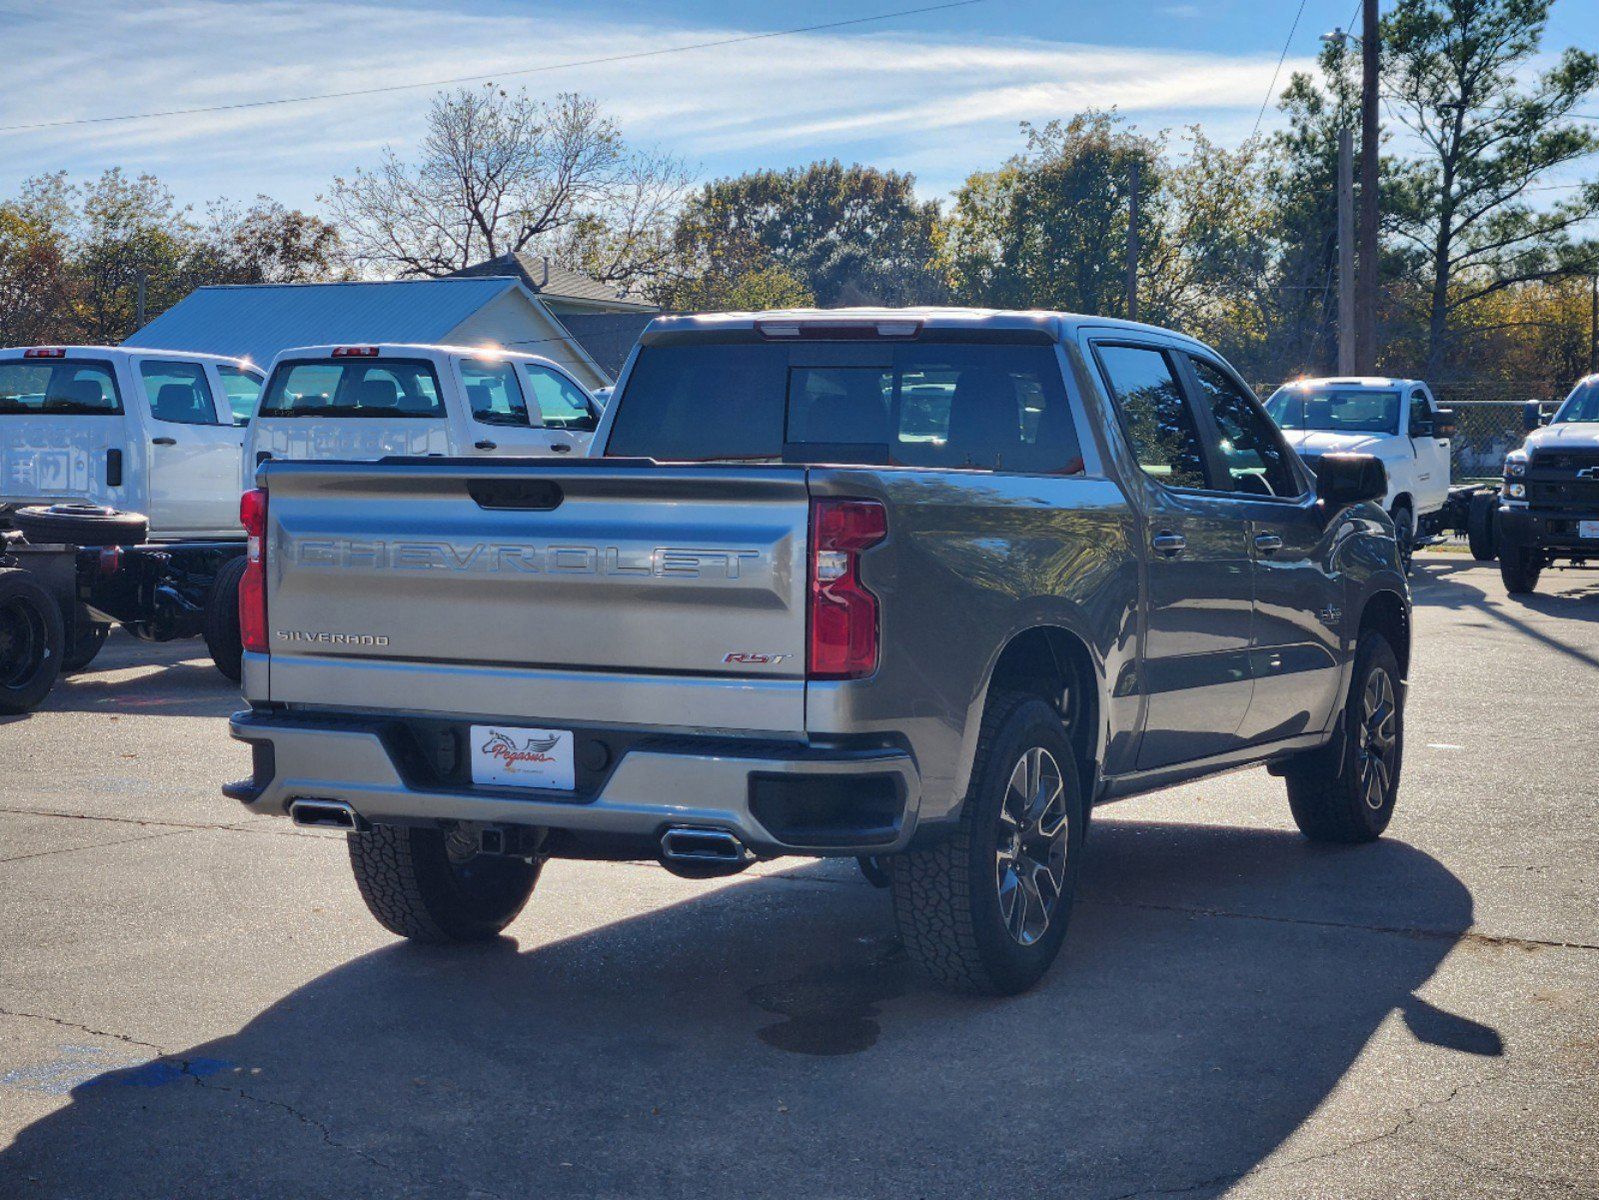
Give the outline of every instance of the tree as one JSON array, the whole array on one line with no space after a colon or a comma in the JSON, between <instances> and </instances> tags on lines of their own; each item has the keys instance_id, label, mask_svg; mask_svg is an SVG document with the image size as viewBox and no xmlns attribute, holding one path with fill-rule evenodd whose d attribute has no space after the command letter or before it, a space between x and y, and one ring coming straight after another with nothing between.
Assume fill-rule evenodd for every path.
<instances>
[{"instance_id":1,"label":"tree","mask_svg":"<svg viewBox=\"0 0 1599 1200\"><path fill-rule=\"evenodd\" d=\"M1126 314L1125 256L1129 219L1129 193L1136 165L1145 202L1140 207L1139 235L1143 255L1161 255L1162 143L1129 132L1115 113L1090 110L1063 123L1054 120L1041 128L1023 125L1028 147L997 171L975 173L957 193L954 210L943 232L943 256L955 295L964 301L1001 307L1052 308L1113 316Z\"/></svg>"},{"instance_id":2,"label":"tree","mask_svg":"<svg viewBox=\"0 0 1599 1200\"><path fill-rule=\"evenodd\" d=\"M325 202L342 232L351 258L360 266L402 275L440 277L505 253L542 250L574 267L598 265L603 277L626 284L632 279L635 253L649 259L658 252L651 241L664 221L664 212L687 185L686 174L677 160L629 148L614 122L590 98L568 93L546 103L492 85L437 94L428 111L426 137L414 163L386 147L376 169L334 179Z\"/></svg>"},{"instance_id":3,"label":"tree","mask_svg":"<svg viewBox=\"0 0 1599 1200\"><path fill-rule=\"evenodd\" d=\"M1599 214L1599 185L1590 185L1546 207L1534 206L1529 195L1548 172L1599 151L1599 134L1566 118L1599 83L1599 57L1568 48L1551 68L1528 79L1528 68L1539 49L1552 0L1401 0L1383 23L1385 93L1398 119L1425 149L1422 157L1408 165L1393 201L1397 232L1426 262L1426 370L1437 374L1451 351L1451 329L1467 308L1502 290L1530 281L1555 279L1599 268L1599 246L1573 240L1578 225Z\"/></svg>"},{"instance_id":4,"label":"tree","mask_svg":"<svg viewBox=\"0 0 1599 1200\"><path fill-rule=\"evenodd\" d=\"M59 232L20 202L0 202L0 345L20 345L73 340L74 331L68 302L72 286L64 253L64 239Z\"/></svg>"},{"instance_id":5,"label":"tree","mask_svg":"<svg viewBox=\"0 0 1599 1200\"><path fill-rule=\"evenodd\" d=\"M208 205L208 225L201 233L186 272L203 282L248 284L307 282L331 278L338 274L341 243L337 229L328 222L299 210L293 210L262 194L244 211L224 199Z\"/></svg>"},{"instance_id":6,"label":"tree","mask_svg":"<svg viewBox=\"0 0 1599 1200\"><path fill-rule=\"evenodd\" d=\"M944 292L935 269L935 231L939 217L938 204L917 199L914 176L832 161L781 171L759 171L706 184L685 203L673 233L675 283L666 283L663 294L701 275L729 278L730 263L745 262L751 270L778 269L825 306L856 304L911 304L938 300Z\"/></svg>"},{"instance_id":7,"label":"tree","mask_svg":"<svg viewBox=\"0 0 1599 1200\"><path fill-rule=\"evenodd\" d=\"M137 328L137 295L141 276L145 281L147 317L158 313L192 291L193 281L187 270L197 229L186 207L179 207L169 189L148 173L130 178L114 167L80 191L73 189L79 203L72 240L72 266L77 277L82 335L91 342L116 343Z\"/></svg>"}]
</instances>

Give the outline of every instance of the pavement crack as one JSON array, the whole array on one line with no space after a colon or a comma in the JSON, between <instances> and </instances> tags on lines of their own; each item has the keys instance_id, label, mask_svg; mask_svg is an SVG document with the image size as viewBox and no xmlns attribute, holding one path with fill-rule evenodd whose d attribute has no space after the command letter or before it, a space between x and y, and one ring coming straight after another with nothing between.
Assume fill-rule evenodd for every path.
<instances>
[{"instance_id":1,"label":"pavement crack","mask_svg":"<svg viewBox=\"0 0 1599 1200\"><path fill-rule=\"evenodd\" d=\"M327 1125L285 1102L257 1095L238 1087L219 1083L199 1074L192 1069L190 1060L180 1060L178 1069L198 1086L209 1090L228 1093L255 1104L275 1108L286 1113L308 1128L317 1132L325 1145L341 1152L350 1154L377 1168L391 1173L398 1170L395 1166L378 1158L355 1146L339 1141Z\"/></svg>"},{"instance_id":2,"label":"pavement crack","mask_svg":"<svg viewBox=\"0 0 1599 1200\"><path fill-rule=\"evenodd\" d=\"M64 1028L70 1029L98 1037L106 1038L137 1047L154 1051L159 1055L164 1053L160 1046L123 1034L95 1028L84 1024L45 1014L0 1008L0 1016L34 1020L51 1023Z\"/></svg>"},{"instance_id":3,"label":"pavement crack","mask_svg":"<svg viewBox=\"0 0 1599 1200\"><path fill-rule=\"evenodd\" d=\"M0 859L0 864L5 864L101 849L179 836L192 831L181 829L135 837L35 852Z\"/></svg>"}]
</instances>

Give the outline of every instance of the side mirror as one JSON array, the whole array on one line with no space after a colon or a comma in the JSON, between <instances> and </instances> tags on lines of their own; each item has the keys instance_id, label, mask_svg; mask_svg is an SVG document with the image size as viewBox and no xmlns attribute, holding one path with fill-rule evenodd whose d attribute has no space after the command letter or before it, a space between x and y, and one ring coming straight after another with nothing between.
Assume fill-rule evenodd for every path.
<instances>
[{"instance_id":1,"label":"side mirror","mask_svg":"<svg viewBox=\"0 0 1599 1200\"><path fill-rule=\"evenodd\" d=\"M1381 502L1386 496L1388 485L1385 467L1379 458L1371 455L1347 453L1328 453L1320 458L1316 473L1316 487L1318 499L1329 516L1346 507L1366 502Z\"/></svg>"},{"instance_id":2,"label":"side mirror","mask_svg":"<svg viewBox=\"0 0 1599 1200\"><path fill-rule=\"evenodd\" d=\"M1453 438L1457 430L1456 415L1454 410L1446 409L1439 409L1434 422L1433 436L1440 439L1448 439Z\"/></svg>"},{"instance_id":3,"label":"side mirror","mask_svg":"<svg viewBox=\"0 0 1599 1200\"><path fill-rule=\"evenodd\" d=\"M1541 403L1535 400L1527 400L1523 406L1523 426L1525 431L1529 432L1539 429L1544 423Z\"/></svg>"}]
</instances>

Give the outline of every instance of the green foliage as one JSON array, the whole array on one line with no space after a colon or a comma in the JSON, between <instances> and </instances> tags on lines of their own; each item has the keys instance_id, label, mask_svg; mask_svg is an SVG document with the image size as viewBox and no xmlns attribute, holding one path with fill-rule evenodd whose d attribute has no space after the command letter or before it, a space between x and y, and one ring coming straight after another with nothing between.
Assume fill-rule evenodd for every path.
<instances>
[{"instance_id":1,"label":"green foliage","mask_svg":"<svg viewBox=\"0 0 1599 1200\"><path fill-rule=\"evenodd\" d=\"M666 302L694 291L690 281L702 276L729 280L742 269L769 273L774 267L824 306L871 304L901 305L935 301L943 292L933 266L938 205L917 199L912 176L856 165L845 167L836 160L783 171L761 171L705 184L684 203L673 232L675 269L658 294ZM781 286L783 294L798 295L791 284Z\"/></svg>"}]
</instances>

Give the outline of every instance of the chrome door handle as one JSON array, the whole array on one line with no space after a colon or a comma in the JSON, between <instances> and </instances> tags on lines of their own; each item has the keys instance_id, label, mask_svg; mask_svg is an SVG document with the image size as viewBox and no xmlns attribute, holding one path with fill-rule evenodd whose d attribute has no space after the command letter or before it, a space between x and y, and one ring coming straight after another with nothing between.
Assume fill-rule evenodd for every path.
<instances>
[{"instance_id":1,"label":"chrome door handle","mask_svg":"<svg viewBox=\"0 0 1599 1200\"><path fill-rule=\"evenodd\" d=\"M1170 557L1180 554L1186 547L1186 540L1183 535L1169 531L1163 531L1154 535L1151 541L1151 545L1155 552L1163 556Z\"/></svg>"},{"instance_id":2,"label":"chrome door handle","mask_svg":"<svg viewBox=\"0 0 1599 1200\"><path fill-rule=\"evenodd\" d=\"M1254 544L1257 551L1262 554L1269 555L1274 553L1283 547L1283 539L1278 535L1271 533L1263 533L1255 535Z\"/></svg>"},{"instance_id":3,"label":"chrome door handle","mask_svg":"<svg viewBox=\"0 0 1599 1200\"><path fill-rule=\"evenodd\" d=\"M570 445L562 443L555 443L550 445L550 450L555 453L568 453L571 449Z\"/></svg>"}]
</instances>

